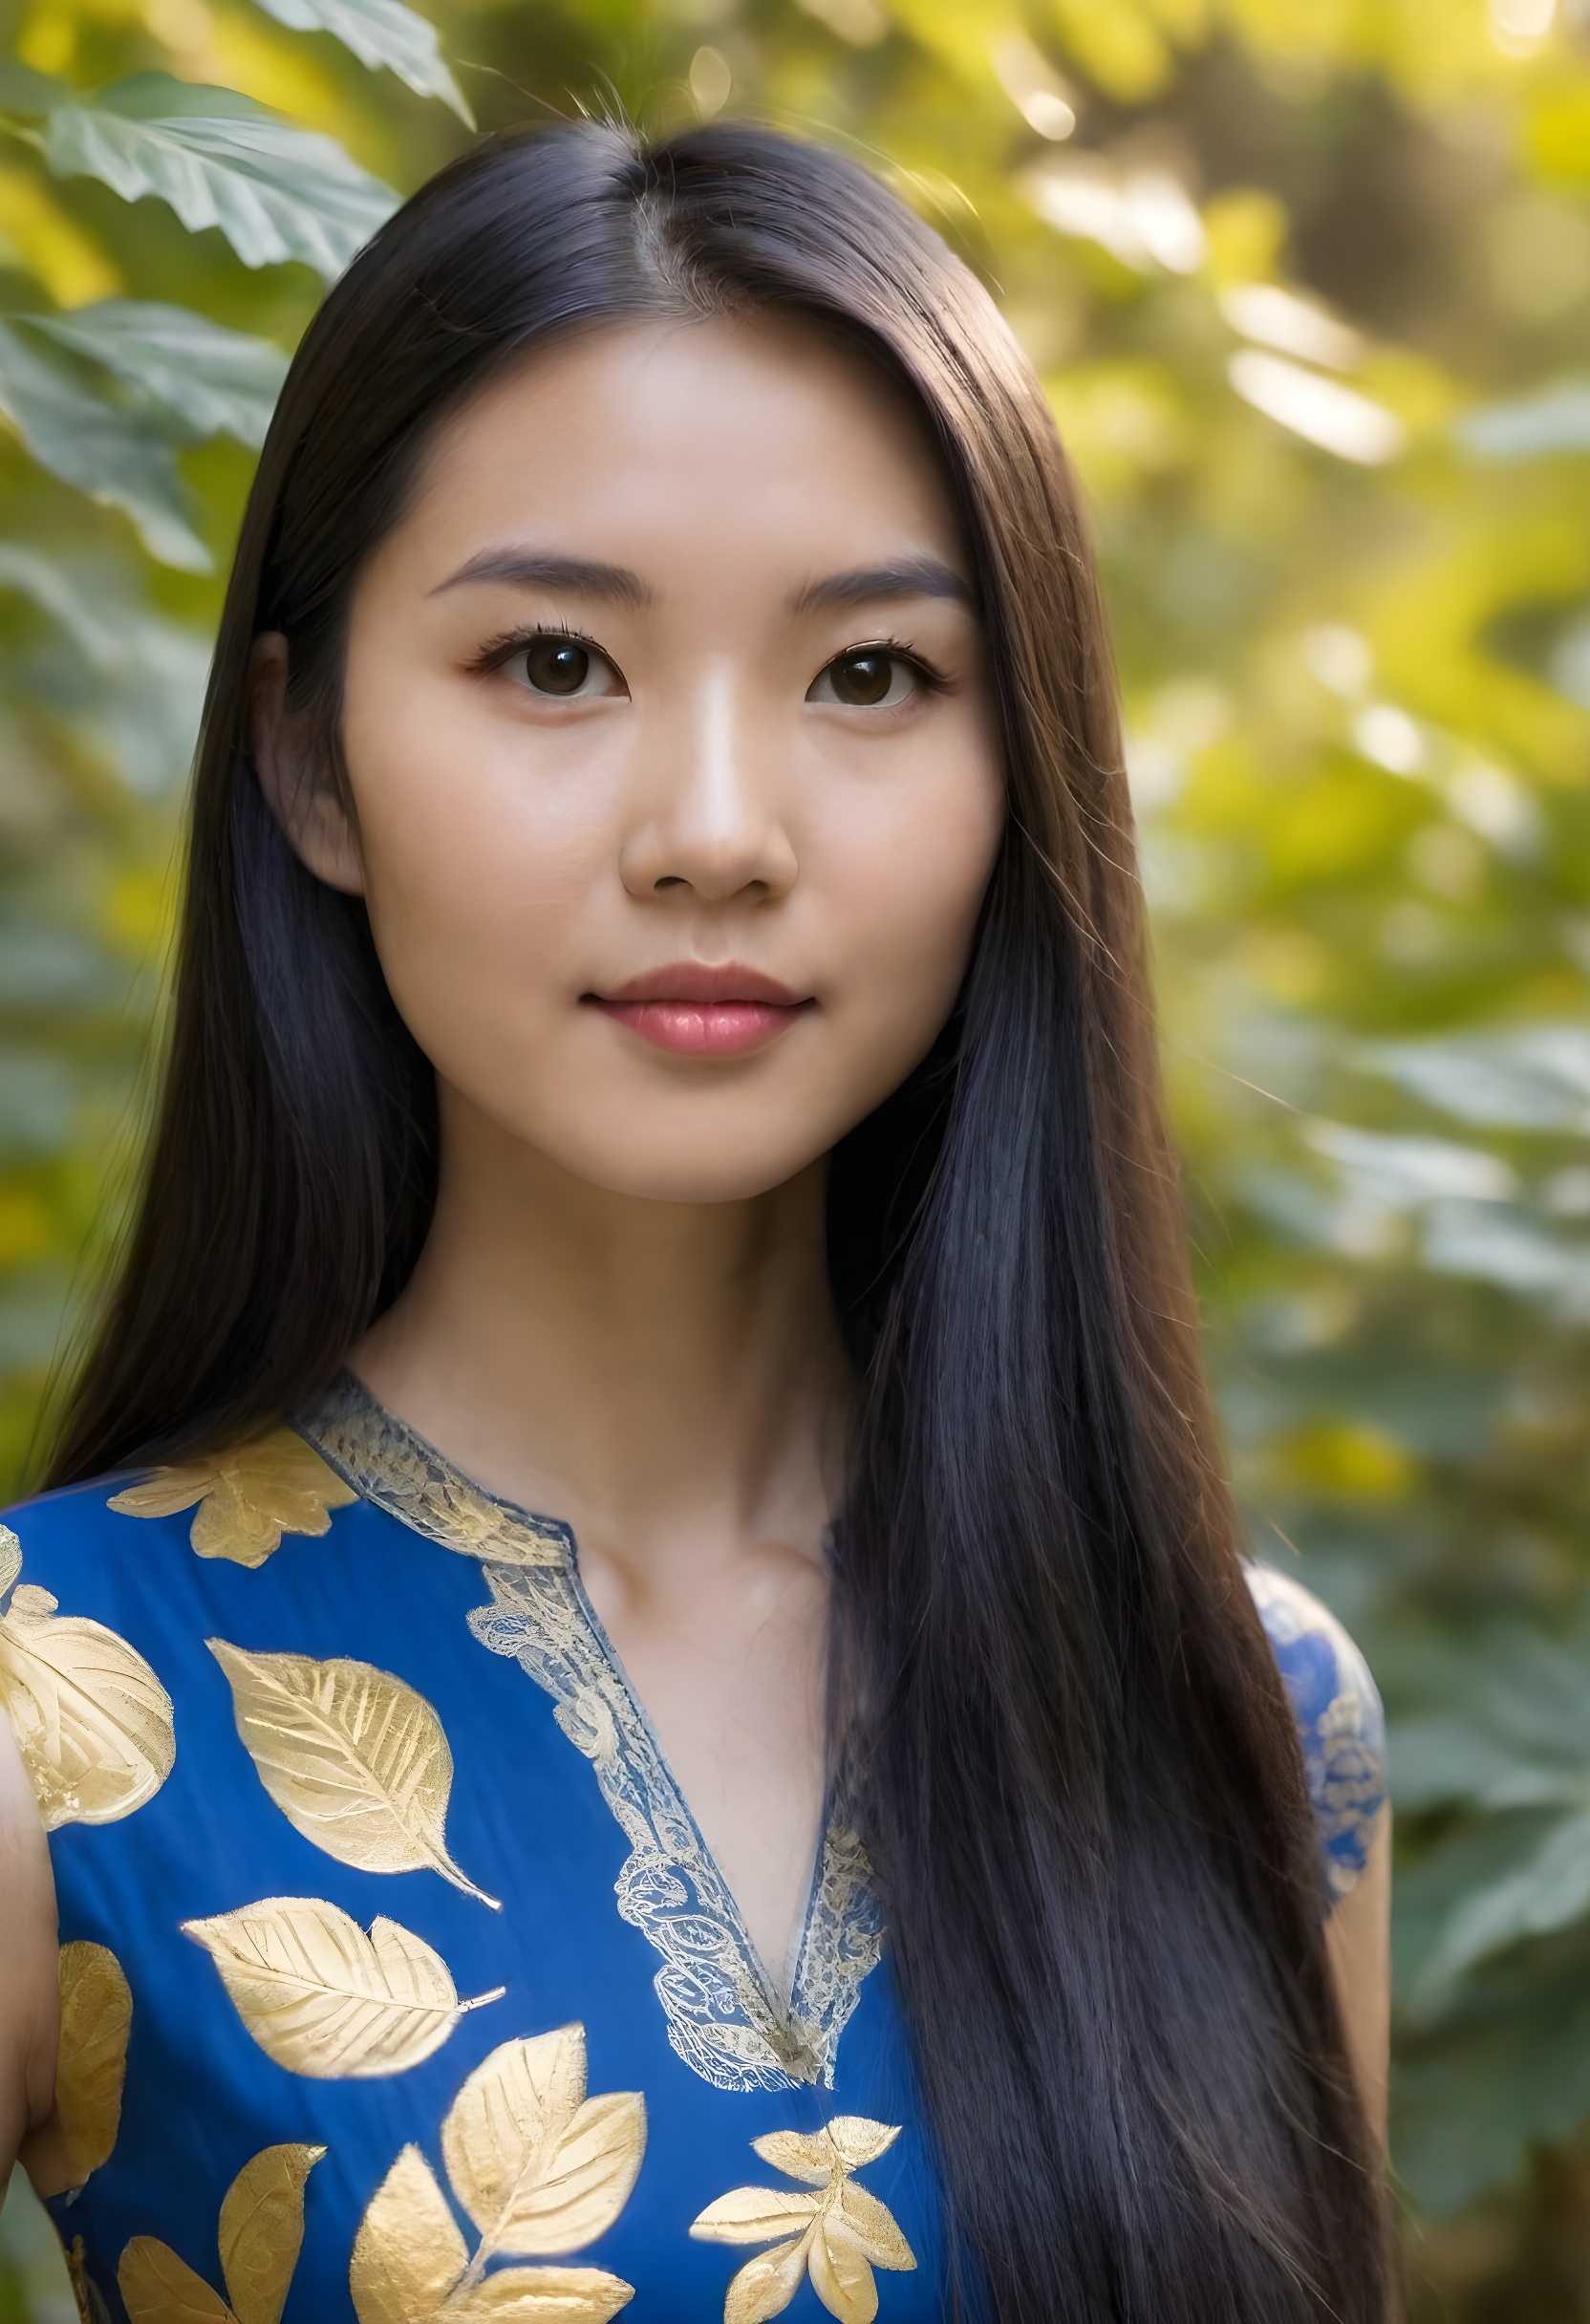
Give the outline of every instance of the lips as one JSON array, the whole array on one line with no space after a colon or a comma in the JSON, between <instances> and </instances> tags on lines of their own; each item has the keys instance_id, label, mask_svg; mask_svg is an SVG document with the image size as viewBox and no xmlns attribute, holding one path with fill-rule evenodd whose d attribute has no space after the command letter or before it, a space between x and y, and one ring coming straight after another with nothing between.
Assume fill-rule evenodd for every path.
<instances>
[{"instance_id":1,"label":"lips","mask_svg":"<svg viewBox=\"0 0 1590 2324\"><path fill-rule=\"evenodd\" d=\"M735 962L715 965L684 960L646 973L606 994L586 994L584 1002L629 1028L656 1048L677 1055L708 1059L738 1058L771 1044L815 1003L770 977Z\"/></svg>"}]
</instances>

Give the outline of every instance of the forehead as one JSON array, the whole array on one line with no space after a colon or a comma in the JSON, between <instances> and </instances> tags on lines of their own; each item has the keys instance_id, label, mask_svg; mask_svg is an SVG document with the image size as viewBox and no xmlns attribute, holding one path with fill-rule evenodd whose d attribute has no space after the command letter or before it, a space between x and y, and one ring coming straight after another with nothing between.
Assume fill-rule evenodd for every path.
<instances>
[{"instance_id":1,"label":"forehead","mask_svg":"<svg viewBox=\"0 0 1590 2324\"><path fill-rule=\"evenodd\" d=\"M439 553L480 547L480 538L533 529L585 554L624 545L630 558L672 539L759 546L764 554L845 561L913 547L955 560L959 549L951 497L923 417L906 391L874 363L810 325L780 317L717 316L702 319L651 318L585 329L532 351L492 380L448 420L424 461L402 528L434 537Z\"/></svg>"}]
</instances>

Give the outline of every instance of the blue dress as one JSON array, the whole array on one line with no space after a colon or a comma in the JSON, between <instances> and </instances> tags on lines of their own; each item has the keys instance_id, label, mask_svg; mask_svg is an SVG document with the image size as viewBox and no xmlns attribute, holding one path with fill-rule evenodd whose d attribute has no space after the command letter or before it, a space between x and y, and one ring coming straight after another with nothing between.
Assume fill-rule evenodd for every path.
<instances>
[{"instance_id":1,"label":"blue dress","mask_svg":"<svg viewBox=\"0 0 1590 2324\"><path fill-rule=\"evenodd\" d=\"M293 1431L145 1478L102 1480L31 1502L0 1536L0 1686L48 1827L62 1926L59 2124L29 2158L50 2199L85 2317L106 2324L600 2324L632 2300L643 2324L752 2324L768 2317L925 2324L939 2314L942 2250L934 2172L866 1859L853 1832L830 1821L787 1972L766 1969L582 1587L569 1531L486 1495L347 1377ZM1346 1634L1294 1581L1258 1567L1249 1577L1296 1709L1332 1897L1361 1872L1384 1794L1382 1716L1371 1679Z\"/></svg>"}]
</instances>

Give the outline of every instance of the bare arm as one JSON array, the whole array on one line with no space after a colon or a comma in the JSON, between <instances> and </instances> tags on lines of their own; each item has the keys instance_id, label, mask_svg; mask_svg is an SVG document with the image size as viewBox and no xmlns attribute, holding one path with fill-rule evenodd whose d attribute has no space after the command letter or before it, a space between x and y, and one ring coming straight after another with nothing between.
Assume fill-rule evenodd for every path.
<instances>
[{"instance_id":1,"label":"bare arm","mask_svg":"<svg viewBox=\"0 0 1590 2324\"><path fill-rule=\"evenodd\" d=\"M1390 1809L1383 1810L1364 1873L1334 1909L1326 1928L1327 1950L1336 1985L1349 2056L1368 2118L1383 2140L1386 2125L1390 2005Z\"/></svg>"},{"instance_id":2,"label":"bare arm","mask_svg":"<svg viewBox=\"0 0 1590 2324\"><path fill-rule=\"evenodd\" d=\"M47 1844L32 1792L7 1719L0 1713L0 2192L25 2139L45 2124L53 2108L58 2012L55 1896Z\"/></svg>"}]
</instances>

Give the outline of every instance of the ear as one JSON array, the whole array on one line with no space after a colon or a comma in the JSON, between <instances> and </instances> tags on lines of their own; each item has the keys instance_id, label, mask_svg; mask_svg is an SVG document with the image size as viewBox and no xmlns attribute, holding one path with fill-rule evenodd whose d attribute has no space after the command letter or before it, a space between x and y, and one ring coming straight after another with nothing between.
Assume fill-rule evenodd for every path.
<instances>
[{"instance_id":1,"label":"ear","mask_svg":"<svg viewBox=\"0 0 1590 2324\"><path fill-rule=\"evenodd\" d=\"M289 645L284 635L272 632L255 639L249 676L250 730L253 763L267 804L300 860L323 883L349 894L364 893L364 872L355 833L321 752L313 748L306 716L288 709Z\"/></svg>"}]
</instances>

